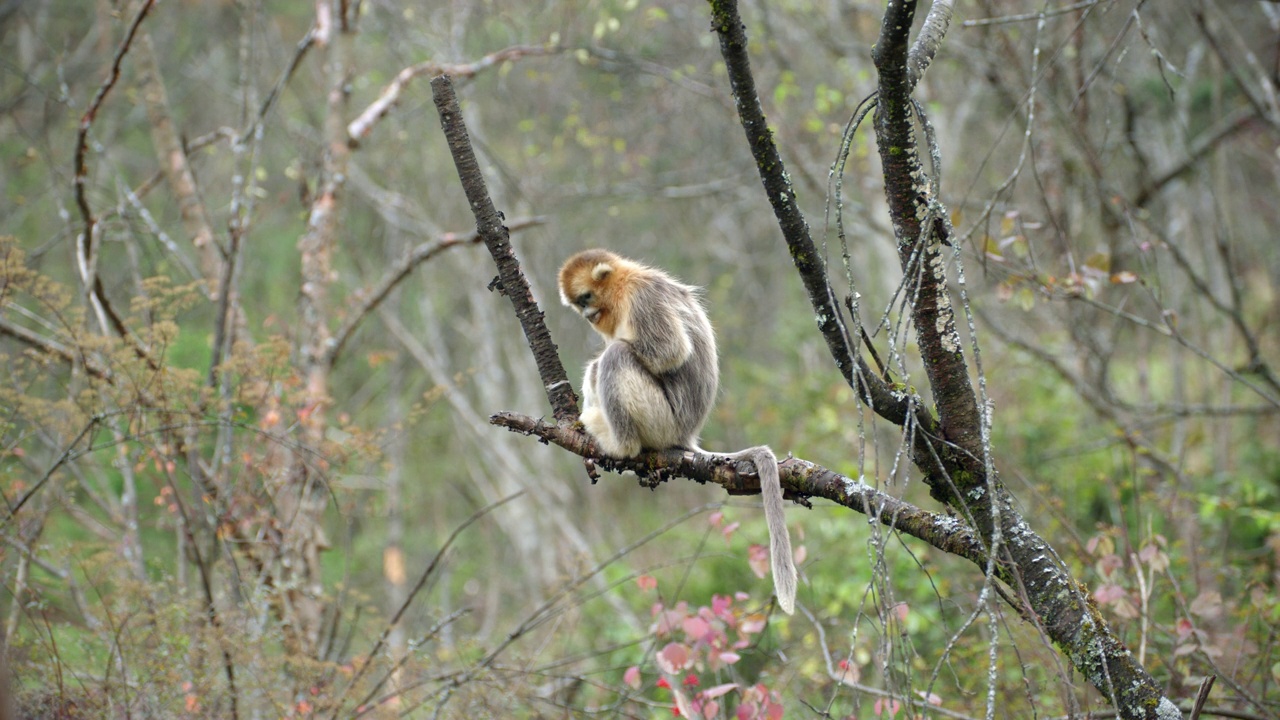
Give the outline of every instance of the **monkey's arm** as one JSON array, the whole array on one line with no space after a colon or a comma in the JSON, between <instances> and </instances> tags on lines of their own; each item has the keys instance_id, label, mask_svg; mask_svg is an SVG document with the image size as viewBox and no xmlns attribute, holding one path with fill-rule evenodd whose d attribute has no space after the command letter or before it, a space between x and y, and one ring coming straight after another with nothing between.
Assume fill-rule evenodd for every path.
<instances>
[{"instance_id":1,"label":"monkey's arm","mask_svg":"<svg viewBox=\"0 0 1280 720\"><path fill-rule=\"evenodd\" d=\"M684 289L666 282L643 283L637 290L630 304L630 336L622 338L630 343L636 356L643 362L648 371L654 374L662 374L683 365L693 352L693 345L687 327L688 320L684 317L690 304L697 302Z\"/></svg>"}]
</instances>

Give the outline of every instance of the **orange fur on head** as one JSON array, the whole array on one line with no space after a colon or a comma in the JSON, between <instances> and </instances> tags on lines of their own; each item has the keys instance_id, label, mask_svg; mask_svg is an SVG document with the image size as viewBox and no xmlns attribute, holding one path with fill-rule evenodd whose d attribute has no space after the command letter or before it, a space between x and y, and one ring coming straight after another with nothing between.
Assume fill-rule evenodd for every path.
<instances>
[{"instance_id":1,"label":"orange fur on head","mask_svg":"<svg viewBox=\"0 0 1280 720\"><path fill-rule=\"evenodd\" d=\"M595 249L581 252L569 258L559 272L559 286L562 302L587 318L595 330L609 340L625 334L625 328L619 327L620 320L628 317L630 294L627 290L635 273L645 268L633 262L605 250Z\"/></svg>"}]
</instances>

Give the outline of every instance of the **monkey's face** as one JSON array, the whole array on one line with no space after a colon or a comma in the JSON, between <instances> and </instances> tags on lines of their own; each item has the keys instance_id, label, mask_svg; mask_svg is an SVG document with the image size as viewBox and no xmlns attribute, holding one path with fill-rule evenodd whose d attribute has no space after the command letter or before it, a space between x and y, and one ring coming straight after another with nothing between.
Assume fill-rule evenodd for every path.
<instances>
[{"instance_id":1,"label":"monkey's face","mask_svg":"<svg viewBox=\"0 0 1280 720\"><path fill-rule=\"evenodd\" d=\"M559 275L559 286L562 303L583 316L599 332L606 338L613 338L618 322L618 289L623 280L620 276L626 274L625 260L604 250L588 250L573 256L563 266Z\"/></svg>"}]
</instances>

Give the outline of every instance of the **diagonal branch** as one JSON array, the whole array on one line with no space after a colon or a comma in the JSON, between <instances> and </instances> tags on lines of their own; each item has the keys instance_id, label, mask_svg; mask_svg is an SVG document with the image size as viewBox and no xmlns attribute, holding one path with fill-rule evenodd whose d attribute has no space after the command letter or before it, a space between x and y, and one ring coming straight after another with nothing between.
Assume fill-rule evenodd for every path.
<instances>
[{"instance_id":1,"label":"diagonal branch","mask_svg":"<svg viewBox=\"0 0 1280 720\"><path fill-rule=\"evenodd\" d=\"M913 0L889 3L872 57L879 74L875 127L890 214L903 271L917 283L911 308L921 354L937 408L942 437L960 447L966 468L977 473L983 470L979 414L947 290L942 243L948 239L940 205L930 195L928 181L921 164L913 121L911 97L912 83L909 68L908 39L916 4Z\"/></svg>"},{"instance_id":2,"label":"diagonal branch","mask_svg":"<svg viewBox=\"0 0 1280 720\"><path fill-rule=\"evenodd\" d=\"M55 357L72 366L82 362L87 372L93 376L113 384L115 381L110 369L93 359L69 348L54 340L46 338L25 327L10 322L6 319L0 317L0 336L7 336L45 355Z\"/></svg>"},{"instance_id":3,"label":"diagonal branch","mask_svg":"<svg viewBox=\"0 0 1280 720\"><path fill-rule=\"evenodd\" d=\"M398 103L403 90L416 78L423 75L447 75L451 77L469 79L486 69L527 56L542 56L560 52L561 48L537 46L512 46L489 54L474 62L463 64L444 64L433 61L427 61L402 69L393 81L384 88L378 99L372 103L354 120L347 125L348 142L353 145L372 132L373 126L390 112Z\"/></svg>"},{"instance_id":4,"label":"diagonal branch","mask_svg":"<svg viewBox=\"0 0 1280 720\"><path fill-rule=\"evenodd\" d=\"M73 183L75 199L84 226L77 250L82 278L104 324L108 324L123 337L128 337L129 333L123 322L107 300L102 282L96 272L96 250L94 242L98 229L98 224L89 205L86 192L87 174L88 136L94 121L107 96L119 80L124 57L128 52L142 22L155 4L155 0L145 0L131 22L121 43L115 52L108 75L93 97L79 123L74 158L74 174ZM144 350L138 349L139 356L145 355Z\"/></svg>"},{"instance_id":5,"label":"diagonal branch","mask_svg":"<svg viewBox=\"0 0 1280 720\"><path fill-rule=\"evenodd\" d=\"M576 420L578 413L578 399L573 390L537 304L510 243L509 232L489 195L465 126L451 80L446 74L431 80L434 101L441 118L441 123L462 185L477 223L477 230L494 260L500 275L490 287L497 289L510 300L533 354L549 401L558 422L566 423Z\"/></svg>"},{"instance_id":6,"label":"diagonal branch","mask_svg":"<svg viewBox=\"0 0 1280 720\"><path fill-rule=\"evenodd\" d=\"M934 0L927 16L908 57L908 80L910 89L914 89L929 67L944 39L950 23L953 11L953 0Z\"/></svg>"},{"instance_id":7,"label":"diagonal branch","mask_svg":"<svg viewBox=\"0 0 1280 720\"><path fill-rule=\"evenodd\" d=\"M362 321L380 305L397 285L410 275L416 267L454 246L479 243L482 239L478 231L462 234L448 233L440 240L429 243L423 243L408 251L398 264L394 267L374 286L358 295L364 298L335 333L327 351L326 363L330 366L334 364L346 343ZM513 220L509 225L508 230L516 231L546 223L544 217L530 217Z\"/></svg>"}]
</instances>

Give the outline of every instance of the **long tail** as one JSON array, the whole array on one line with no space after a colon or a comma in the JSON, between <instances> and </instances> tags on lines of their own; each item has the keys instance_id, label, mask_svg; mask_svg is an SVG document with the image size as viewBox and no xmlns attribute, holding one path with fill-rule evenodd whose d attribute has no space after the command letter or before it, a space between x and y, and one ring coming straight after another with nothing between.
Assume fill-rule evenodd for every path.
<instances>
[{"instance_id":1,"label":"long tail","mask_svg":"<svg viewBox=\"0 0 1280 720\"><path fill-rule=\"evenodd\" d=\"M797 589L797 572L793 562L793 554L785 519L784 502L776 456L768 446L758 446L735 453L734 457L750 459L755 465L760 479L763 503L770 540L770 548L772 575L780 607L786 614L793 614Z\"/></svg>"}]
</instances>

